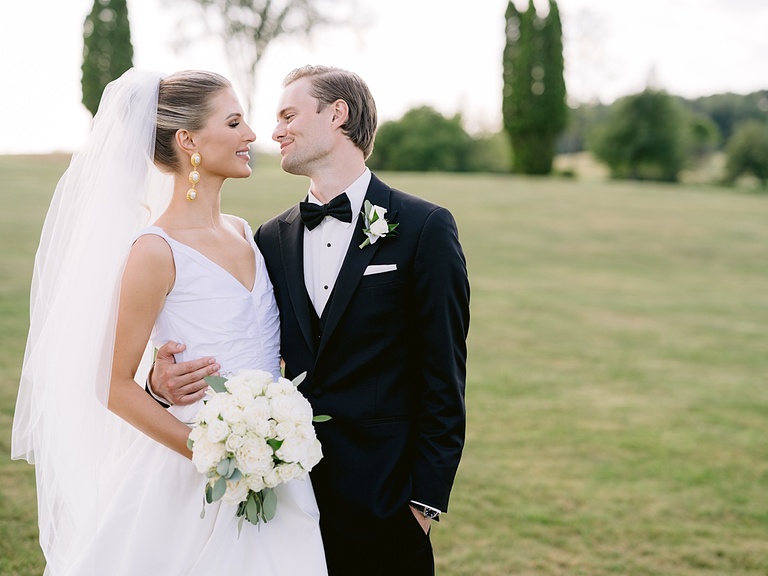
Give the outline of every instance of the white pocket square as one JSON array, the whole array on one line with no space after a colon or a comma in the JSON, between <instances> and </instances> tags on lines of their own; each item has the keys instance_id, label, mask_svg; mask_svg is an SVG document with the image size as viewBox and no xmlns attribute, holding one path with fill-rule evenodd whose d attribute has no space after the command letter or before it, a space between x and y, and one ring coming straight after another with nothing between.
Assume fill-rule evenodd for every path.
<instances>
[{"instance_id":1,"label":"white pocket square","mask_svg":"<svg viewBox=\"0 0 768 576\"><path fill-rule=\"evenodd\" d=\"M369 265L364 272L364 276L379 274L391 271L397 270L396 264L386 264L382 265Z\"/></svg>"}]
</instances>

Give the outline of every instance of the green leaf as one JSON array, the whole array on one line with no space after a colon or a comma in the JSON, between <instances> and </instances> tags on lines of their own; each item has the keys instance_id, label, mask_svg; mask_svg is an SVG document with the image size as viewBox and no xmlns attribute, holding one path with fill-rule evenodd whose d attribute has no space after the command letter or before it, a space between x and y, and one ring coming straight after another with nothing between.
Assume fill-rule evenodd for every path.
<instances>
[{"instance_id":1,"label":"green leaf","mask_svg":"<svg viewBox=\"0 0 768 576\"><path fill-rule=\"evenodd\" d=\"M332 417L328 415L318 415L313 417L313 422L326 422L332 419Z\"/></svg>"},{"instance_id":2,"label":"green leaf","mask_svg":"<svg viewBox=\"0 0 768 576\"><path fill-rule=\"evenodd\" d=\"M239 469L235 468L233 472L229 477L228 479L232 482L236 482L240 480L243 476Z\"/></svg>"},{"instance_id":3,"label":"green leaf","mask_svg":"<svg viewBox=\"0 0 768 576\"><path fill-rule=\"evenodd\" d=\"M222 498L226 491L227 487L226 478L220 477L215 483L213 487L212 494L212 501L217 501Z\"/></svg>"},{"instance_id":4,"label":"green leaf","mask_svg":"<svg viewBox=\"0 0 768 576\"><path fill-rule=\"evenodd\" d=\"M273 451L276 452L280 449L284 441L271 438L267 440L267 444L271 447L272 447Z\"/></svg>"},{"instance_id":5,"label":"green leaf","mask_svg":"<svg viewBox=\"0 0 768 576\"><path fill-rule=\"evenodd\" d=\"M187 438L186 444L187 448L191 451L193 450L194 442L190 439L192 438Z\"/></svg>"},{"instance_id":6,"label":"green leaf","mask_svg":"<svg viewBox=\"0 0 768 576\"><path fill-rule=\"evenodd\" d=\"M213 502L213 488L212 486L209 482L206 486L205 493L205 501L209 504Z\"/></svg>"},{"instance_id":7,"label":"green leaf","mask_svg":"<svg viewBox=\"0 0 768 576\"><path fill-rule=\"evenodd\" d=\"M228 477L228 473L230 466L230 462L234 461L226 458L220 461L217 466L216 470L219 476Z\"/></svg>"},{"instance_id":8,"label":"green leaf","mask_svg":"<svg viewBox=\"0 0 768 576\"><path fill-rule=\"evenodd\" d=\"M232 475L237 471L236 464L237 466L236 459L232 458L230 459L229 460L229 465L226 477L228 480L232 480Z\"/></svg>"},{"instance_id":9,"label":"green leaf","mask_svg":"<svg viewBox=\"0 0 768 576\"><path fill-rule=\"evenodd\" d=\"M245 513L247 520L253 524L258 524L261 508L261 504L260 499L257 493L251 492L246 502Z\"/></svg>"},{"instance_id":10,"label":"green leaf","mask_svg":"<svg viewBox=\"0 0 768 576\"><path fill-rule=\"evenodd\" d=\"M273 489L267 487L264 491L263 504L263 515L265 522L270 520L274 518L276 512L277 504L277 497Z\"/></svg>"},{"instance_id":11,"label":"green leaf","mask_svg":"<svg viewBox=\"0 0 768 576\"><path fill-rule=\"evenodd\" d=\"M209 376L204 378L204 380L215 392L220 393L226 392L226 388L225 384L227 379L220 376Z\"/></svg>"},{"instance_id":12,"label":"green leaf","mask_svg":"<svg viewBox=\"0 0 768 576\"><path fill-rule=\"evenodd\" d=\"M295 377L292 381L293 385L297 387L303 382L306 377L307 372L305 370L304 372Z\"/></svg>"}]
</instances>

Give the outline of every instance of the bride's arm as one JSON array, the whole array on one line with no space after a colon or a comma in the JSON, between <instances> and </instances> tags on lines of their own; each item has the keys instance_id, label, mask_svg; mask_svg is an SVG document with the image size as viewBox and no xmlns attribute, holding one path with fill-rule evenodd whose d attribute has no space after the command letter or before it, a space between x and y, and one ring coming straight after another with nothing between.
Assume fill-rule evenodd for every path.
<instances>
[{"instance_id":1,"label":"bride's arm","mask_svg":"<svg viewBox=\"0 0 768 576\"><path fill-rule=\"evenodd\" d=\"M131 250L122 279L120 295L108 408L143 433L186 457L191 458L191 453L186 445L189 428L170 414L156 402L135 382L134 378L156 319L175 280L175 269L170 248L162 238L152 235L139 237Z\"/></svg>"}]
</instances>

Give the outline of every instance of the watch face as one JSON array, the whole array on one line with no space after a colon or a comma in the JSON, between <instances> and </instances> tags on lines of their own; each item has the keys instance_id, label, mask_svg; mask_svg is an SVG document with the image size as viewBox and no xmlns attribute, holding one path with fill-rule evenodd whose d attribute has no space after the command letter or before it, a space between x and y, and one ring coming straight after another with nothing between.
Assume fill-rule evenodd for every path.
<instances>
[{"instance_id":1,"label":"watch face","mask_svg":"<svg viewBox=\"0 0 768 576\"><path fill-rule=\"evenodd\" d=\"M439 514L437 511L424 508L426 509L423 510L423 514L427 519L432 519L436 518Z\"/></svg>"}]
</instances>

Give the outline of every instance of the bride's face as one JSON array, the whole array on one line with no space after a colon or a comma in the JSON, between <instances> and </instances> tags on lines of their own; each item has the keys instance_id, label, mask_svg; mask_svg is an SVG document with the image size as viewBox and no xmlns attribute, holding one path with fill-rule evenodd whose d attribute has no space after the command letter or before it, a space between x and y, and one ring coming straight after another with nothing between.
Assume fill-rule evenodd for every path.
<instances>
[{"instance_id":1,"label":"bride's face","mask_svg":"<svg viewBox=\"0 0 768 576\"><path fill-rule=\"evenodd\" d=\"M202 176L207 174L224 178L240 178L247 177L251 174L249 146L257 137L244 119L242 108L232 88L222 89L212 100L211 105L212 112L202 130L194 136L203 160L198 170Z\"/></svg>"}]
</instances>

